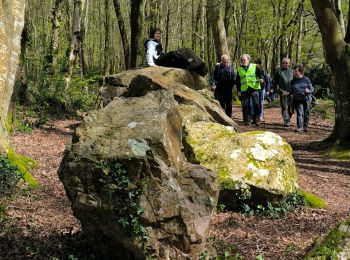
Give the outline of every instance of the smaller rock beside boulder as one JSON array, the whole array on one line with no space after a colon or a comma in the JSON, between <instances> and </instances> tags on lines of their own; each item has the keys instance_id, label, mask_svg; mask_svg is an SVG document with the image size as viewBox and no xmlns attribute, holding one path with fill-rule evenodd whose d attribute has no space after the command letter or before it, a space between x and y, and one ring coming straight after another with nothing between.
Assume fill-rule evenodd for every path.
<instances>
[{"instance_id":1,"label":"smaller rock beside boulder","mask_svg":"<svg viewBox=\"0 0 350 260\"><path fill-rule=\"evenodd\" d=\"M215 123L205 122L197 122L185 125L185 140L187 143L187 158L191 161L199 162L202 165L210 169L218 172L221 185L221 190L238 191L242 192L241 196L252 197L256 202L263 201L279 201L284 195L296 191L298 187L298 172L292 154L292 150L289 144L278 135L271 132L265 132L261 131L242 133L236 133L232 128Z\"/></svg>"}]
</instances>

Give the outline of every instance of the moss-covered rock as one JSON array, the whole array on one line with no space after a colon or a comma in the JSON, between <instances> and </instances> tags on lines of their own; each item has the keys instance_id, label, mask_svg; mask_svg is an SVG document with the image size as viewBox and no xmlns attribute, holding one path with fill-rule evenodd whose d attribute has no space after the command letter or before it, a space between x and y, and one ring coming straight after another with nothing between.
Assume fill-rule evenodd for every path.
<instances>
[{"instance_id":1,"label":"moss-covered rock","mask_svg":"<svg viewBox=\"0 0 350 260\"><path fill-rule=\"evenodd\" d=\"M321 260L334 259L345 260L350 259L350 217L348 219L342 222L329 232L327 234L324 238L316 240L315 245L305 257L304 259L309 260Z\"/></svg>"},{"instance_id":2,"label":"moss-covered rock","mask_svg":"<svg viewBox=\"0 0 350 260\"><path fill-rule=\"evenodd\" d=\"M255 131L257 132L239 133L235 132L232 127L224 126L216 123L204 122L195 122L185 126L186 134L185 138L186 142L188 159L198 162L202 165L218 172L222 190L237 190L242 189L246 191L242 194L249 195L250 191L257 197L265 197L270 200L278 199L289 193L296 191L298 187L298 172L292 154L292 150L289 144L278 135L271 132Z\"/></svg>"},{"instance_id":3,"label":"moss-covered rock","mask_svg":"<svg viewBox=\"0 0 350 260\"><path fill-rule=\"evenodd\" d=\"M19 172L23 175L23 179L30 185L33 187L38 188L41 186L39 184L36 180L31 174L30 171L38 166L38 165L37 161L25 156L23 156L15 152L12 148L8 148L6 153L5 155L10 164L18 168Z\"/></svg>"},{"instance_id":4,"label":"moss-covered rock","mask_svg":"<svg viewBox=\"0 0 350 260\"><path fill-rule=\"evenodd\" d=\"M323 199L309 192L303 191L299 191L299 193L302 197L303 196L305 203L308 207L315 208L325 208L327 205L326 201Z\"/></svg>"}]
</instances>

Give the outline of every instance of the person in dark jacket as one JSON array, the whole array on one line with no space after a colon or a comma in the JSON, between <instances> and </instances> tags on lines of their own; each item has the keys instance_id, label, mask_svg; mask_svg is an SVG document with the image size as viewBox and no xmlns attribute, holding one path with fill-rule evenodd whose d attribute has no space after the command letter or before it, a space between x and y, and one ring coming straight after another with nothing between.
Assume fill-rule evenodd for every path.
<instances>
[{"instance_id":1,"label":"person in dark jacket","mask_svg":"<svg viewBox=\"0 0 350 260\"><path fill-rule=\"evenodd\" d=\"M259 90L261 89L260 85L264 82L262 73L260 69L254 63L250 63L251 57L247 54L243 54L241 57L241 66L237 70L237 76L236 83L238 96L242 98L242 104L243 120L245 125L249 126L251 123L251 118L250 101L252 98L253 106L253 122L256 126L260 126L260 109Z\"/></svg>"},{"instance_id":2,"label":"person in dark jacket","mask_svg":"<svg viewBox=\"0 0 350 260\"><path fill-rule=\"evenodd\" d=\"M294 69L290 68L291 62L289 58L283 58L282 60L281 69L277 71L274 77L273 82L273 88L274 92L279 94L280 98L280 102L282 111L282 115L284 122L284 126L289 128L290 124L290 120L292 116L293 112L292 99L290 94L291 92L291 88L290 84L292 79L293 79L293 70Z\"/></svg>"},{"instance_id":3,"label":"person in dark jacket","mask_svg":"<svg viewBox=\"0 0 350 260\"><path fill-rule=\"evenodd\" d=\"M297 126L296 131L298 132L302 131L302 126L304 131L308 132L309 120L310 109L311 103L311 95L314 91L312 84L308 77L304 76L304 70L302 65L296 65L293 72L295 76L291 82L291 89L292 89L291 93L293 97L294 108L296 109L297 113Z\"/></svg>"},{"instance_id":4,"label":"person in dark jacket","mask_svg":"<svg viewBox=\"0 0 350 260\"><path fill-rule=\"evenodd\" d=\"M215 87L215 95L219 102L221 106L225 111L226 115L230 117L232 116L232 92L234 84L235 84L236 74L232 65L230 62L229 56L225 54L221 55L221 60L220 64L217 64L214 71L213 78L214 83Z\"/></svg>"}]
</instances>

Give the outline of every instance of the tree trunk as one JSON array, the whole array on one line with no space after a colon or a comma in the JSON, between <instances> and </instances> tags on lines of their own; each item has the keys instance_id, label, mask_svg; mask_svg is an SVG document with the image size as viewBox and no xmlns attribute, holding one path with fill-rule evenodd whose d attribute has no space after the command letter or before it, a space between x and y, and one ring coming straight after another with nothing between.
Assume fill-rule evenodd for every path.
<instances>
[{"instance_id":1,"label":"tree trunk","mask_svg":"<svg viewBox=\"0 0 350 260\"><path fill-rule=\"evenodd\" d=\"M350 56L349 43L344 41L341 27L332 7L332 3L328 0L311 0L312 5L321 33L326 56L326 60L330 67L333 74L334 80L335 112L335 124L331 135L328 140L333 141L341 145L350 144L350 90L349 86L350 78L350 63L349 65Z\"/></svg>"},{"instance_id":2,"label":"tree trunk","mask_svg":"<svg viewBox=\"0 0 350 260\"><path fill-rule=\"evenodd\" d=\"M233 11L233 1L231 0L226 0L225 3L225 9L224 24L225 30L228 35L229 29L229 27L231 18Z\"/></svg>"},{"instance_id":3,"label":"tree trunk","mask_svg":"<svg viewBox=\"0 0 350 260\"><path fill-rule=\"evenodd\" d=\"M72 36L70 49L69 60L69 70L66 79L66 88L67 90L70 86L71 78L72 78L77 59L81 52L81 41L82 37L81 32L82 34L81 27L81 22L82 4L82 0L74 0L74 4L72 30Z\"/></svg>"},{"instance_id":4,"label":"tree trunk","mask_svg":"<svg viewBox=\"0 0 350 260\"><path fill-rule=\"evenodd\" d=\"M194 27L193 36L192 48L196 53L197 47L197 38L199 38L200 43L200 45L203 37L200 33L200 27L202 19L203 13L203 0L199 0L197 8L197 10L194 21L194 24L193 29Z\"/></svg>"},{"instance_id":5,"label":"tree trunk","mask_svg":"<svg viewBox=\"0 0 350 260\"><path fill-rule=\"evenodd\" d=\"M7 151L10 147L6 127L6 123L9 106L14 84L15 76L18 65L18 60L20 49L20 40L24 22L25 0L2 0L0 3L0 77L0 105L1 103L0 112L0 151L3 153Z\"/></svg>"},{"instance_id":6,"label":"tree trunk","mask_svg":"<svg viewBox=\"0 0 350 260\"><path fill-rule=\"evenodd\" d=\"M84 53L85 49L84 46L84 42L86 31L86 25L85 21L89 20L87 19L89 3L90 3L89 0L84 0L83 3L84 3L82 7L81 27L80 44L79 60L80 68L80 75L81 77L87 74L87 66L85 60Z\"/></svg>"},{"instance_id":7,"label":"tree trunk","mask_svg":"<svg viewBox=\"0 0 350 260\"><path fill-rule=\"evenodd\" d=\"M131 68L132 68L136 67L137 63L137 57L139 45L139 43L141 36L143 21L143 14L142 9L144 0L131 0L131 11L130 15L131 19L130 18L131 36L131 51L130 64Z\"/></svg>"},{"instance_id":8,"label":"tree trunk","mask_svg":"<svg viewBox=\"0 0 350 260\"><path fill-rule=\"evenodd\" d=\"M104 2L105 6L105 35L104 54L104 76L108 76L110 68L110 60L109 56L110 54L109 50L110 44L110 37L109 26L110 22L109 11L109 0L105 0Z\"/></svg>"},{"instance_id":9,"label":"tree trunk","mask_svg":"<svg viewBox=\"0 0 350 260\"><path fill-rule=\"evenodd\" d=\"M47 70L48 74L52 76L53 75L55 74L55 70L57 63L57 53L59 42L59 31L61 20L61 5L63 1L64 0L55 0L54 7L52 11L51 21L52 25L51 30L51 38L49 50L47 56Z\"/></svg>"},{"instance_id":10,"label":"tree trunk","mask_svg":"<svg viewBox=\"0 0 350 260\"><path fill-rule=\"evenodd\" d=\"M211 25L213 33L215 48L217 61L220 61L220 56L223 54L230 54L228 47L227 41L226 32L224 25L224 23L220 14L221 5L219 0L215 0L217 1L211 1L210 6L212 18L211 19Z\"/></svg>"},{"instance_id":11,"label":"tree trunk","mask_svg":"<svg viewBox=\"0 0 350 260\"><path fill-rule=\"evenodd\" d=\"M29 24L28 9L26 8L25 16L25 20L23 30L21 36L21 43L20 62L17 70L16 77L17 77L16 82L18 81L17 91L15 100L18 100L19 104L24 105L28 104L29 100L28 99L28 69L26 63L26 58L27 48L29 41L29 27L28 29Z\"/></svg>"},{"instance_id":12,"label":"tree trunk","mask_svg":"<svg viewBox=\"0 0 350 260\"><path fill-rule=\"evenodd\" d=\"M124 59L125 64L125 68L128 69L130 68L130 48L127 31L126 32L124 19L122 15L122 14L119 0L113 0L116 17L118 22L118 26L122 42L123 47Z\"/></svg>"},{"instance_id":13,"label":"tree trunk","mask_svg":"<svg viewBox=\"0 0 350 260\"><path fill-rule=\"evenodd\" d=\"M211 68L212 68L213 62L212 63L211 48L212 31L211 28L211 16L210 18L211 12L209 2L211 0L207 0L206 3L206 35L207 33L206 42L206 50L208 67Z\"/></svg>"},{"instance_id":14,"label":"tree trunk","mask_svg":"<svg viewBox=\"0 0 350 260\"><path fill-rule=\"evenodd\" d=\"M170 32L169 28L170 18L170 8L168 4L167 9L166 24L165 30L166 30L165 48L165 52L169 51L168 50L169 36Z\"/></svg>"},{"instance_id":15,"label":"tree trunk","mask_svg":"<svg viewBox=\"0 0 350 260\"><path fill-rule=\"evenodd\" d=\"M300 61L301 55L302 42L303 36L304 13L304 3L301 8L300 13L298 24L298 30L297 41L296 56L295 61L297 65Z\"/></svg>"},{"instance_id":16,"label":"tree trunk","mask_svg":"<svg viewBox=\"0 0 350 260\"><path fill-rule=\"evenodd\" d=\"M205 30L206 32L205 18L204 14L205 10L204 1L201 2L203 3L201 7L202 11L201 24L201 34L202 36L200 40L200 56L203 61L205 60Z\"/></svg>"},{"instance_id":17,"label":"tree trunk","mask_svg":"<svg viewBox=\"0 0 350 260\"><path fill-rule=\"evenodd\" d=\"M344 20L341 7L341 0L334 0L334 7L337 18L340 25L341 30L344 37L345 37L345 27Z\"/></svg>"},{"instance_id":18,"label":"tree trunk","mask_svg":"<svg viewBox=\"0 0 350 260\"><path fill-rule=\"evenodd\" d=\"M243 0L241 12L241 19L238 32L237 33L237 40L233 58L233 60L237 60L240 54L241 50L241 42L243 37L244 31L244 26L245 26L248 9L248 2L247 0Z\"/></svg>"}]
</instances>

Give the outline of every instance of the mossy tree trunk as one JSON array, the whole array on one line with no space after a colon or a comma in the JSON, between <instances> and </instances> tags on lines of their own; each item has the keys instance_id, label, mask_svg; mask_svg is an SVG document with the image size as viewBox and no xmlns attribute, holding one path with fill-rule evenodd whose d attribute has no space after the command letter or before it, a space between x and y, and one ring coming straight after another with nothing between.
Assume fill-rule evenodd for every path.
<instances>
[{"instance_id":1,"label":"mossy tree trunk","mask_svg":"<svg viewBox=\"0 0 350 260\"><path fill-rule=\"evenodd\" d=\"M7 151L10 147L6 127L6 123L9 106L13 90L16 72L18 65L18 60L20 51L21 35L24 24L24 14L26 1L22 0L2 0L0 3L0 105L0 151L3 153Z\"/></svg>"},{"instance_id":2,"label":"mossy tree trunk","mask_svg":"<svg viewBox=\"0 0 350 260\"><path fill-rule=\"evenodd\" d=\"M328 139L341 145L350 144L350 89L349 85L350 79L350 30L349 26L350 22L350 16L348 22L348 29L344 39L341 26L339 23L331 1L327 0L311 0L312 6L314 10L322 36L323 43L325 50L326 60L330 67L334 77L335 115L335 123L332 134Z\"/></svg>"}]
</instances>

